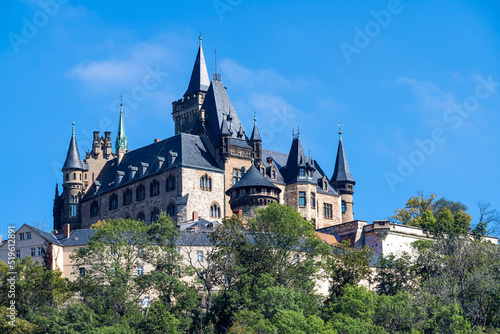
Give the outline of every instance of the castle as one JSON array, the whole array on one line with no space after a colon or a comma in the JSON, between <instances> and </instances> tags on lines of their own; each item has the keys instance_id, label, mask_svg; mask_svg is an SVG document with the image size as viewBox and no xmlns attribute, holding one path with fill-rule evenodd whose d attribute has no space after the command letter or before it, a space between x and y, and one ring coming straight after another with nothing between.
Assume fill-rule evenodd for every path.
<instances>
[{"instance_id":1,"label":"castle","mask_svg":"<svg viewBox=\"0 0 500 334\"><path fill-rule=\"evenodd\" d=\"M114 151L112 147L111 132L106 132L102 137L98 131L94 132L92 148L82 160L78 150L74 127L63 168L63 192L59 195L57 184L54 205L54 230L61 233L65 224L72 229L87 229L97 221L113 218L127 218L143 220L147 223L154 222L161 211L165 211L178 224L202 218L211 221L218 221L235 213L251 216L255 209L271 202L286 204L294 208L317 229L321 229L353 221L353 198L355 182L350 172L343 146L341 130L333 174L330 179L315 160L305 155L298 133L294 134L288 154L264 149L255 117L250 137L245 130L221 80L220 74L216 73L209 79L200 36L200 43L188 87L182 98L172 103L176 134L171 137L134 150L128 150L122 104Z\"/></svg>"}]
</instances>

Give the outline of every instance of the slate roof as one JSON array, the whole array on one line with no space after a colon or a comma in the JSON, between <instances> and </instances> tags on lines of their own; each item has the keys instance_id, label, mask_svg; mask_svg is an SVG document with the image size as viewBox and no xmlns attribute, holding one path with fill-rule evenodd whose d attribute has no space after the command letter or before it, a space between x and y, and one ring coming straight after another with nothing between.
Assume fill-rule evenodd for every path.
<instances>
[{"instance_id":1,"label":"slate roof","mask_svg":"<svg viewBox=\"0 0 500 334\"><path fill-rule=\"evenodd\" d=\"M33 231L44 239L57 245L62 246L61 242L60 242L54 234L47 232L41 230L33 226L26 224L26 226L27 226L33 230Z\"/></svg>"},{"instance_id":2,"label":"slate roof","mask_svg":"<svg viewBox=\"0 0 500 334\"><path fill-rule=\"evenodd\" d=\"M213 232L221 223L218 221L209 221L205 219L201 218L200 218L195 221L193 221L182 223L179 225L181 231L192 231L194 230L200 232Z\"/></svg>"},{"instance_id":3,"label":"slate roof","mask_svg":"<svg viewBox=\"0 0 500 334\"><path fill-rule=\"evenodd\" d=\"M330 182L336 182L349 181L355 183L354 179L351 174L349 168L345 154L342 140L340 137L337 153L334 172Z\"/></svg>"},{"instance_id":4,"label":"slate roof","mask_svg":"<svg viewBox=\"0 0 500 334\"><path fill-rule=\"evenodd\" d=\"M276 186L265 178L253 164L239 181L226 191L226 194L229 194L231 190L248 187L254 186L269 187L274 188L281 192L281 189Z\"/></svg>"},{"instance_id":5,"label":"slate roof","mask_svg":"<svg viewBox=\"0 0 500 334\"><path fill-rule=\"evenodd\" d=\"M76 141L75 135L73 132L70 142L69 147L67 153L66 159L63 166L62 170L71 169L78 169L83 170L84 168L83 162L81 161Z\"/></svg>"},{"instance_id":6,"label":"slate roof","mask_svg":"<svg viewBox=\"0 0 500 334\"><path fill-rule=\"evenodd\" d=\"M126 153L123 157L119 164L116 158L107 162L102 169L96 180L102 183L97 193L94 186L93 184L82 200L86 200L95 196L101 194L161 172L180 166L214 171L217 172L224 172L218 164L203 141L199 136L182 133L166 139ZM140 170L136 172L133 180L129 178L128 166L141 168L141 163L146 163L149 165L144 175L141 176ZM162 157L166 159L159 170L157 168L156 157ZM169 151L178 155L172 165L168 160ZM117 184L117 171L121 171L125 173L121 182Z\"/></svg>"},{"instance_id":7,"label":"slate roof","mask_svg":"<svg viewBox=\"0 0 500 334\"><path fill-rule=\"evenodd\" d=\"M209 79L206 64L202 47L200 38L200 44L191 76L188 88L184 94L184 97L197 92L201 91L205 92L208 90L210 82Z\"/></svg>"},{"instance_id":8,"label":"slate roof","mask_svg":"<svg viewBox=\"0 0 500 334\"><path fill-rule=\"evenodd\" d=\"M233 138L238 138L238 131L242 130L244 134L244 129L232 104L226 91L226 89L220 81L212 80L209 88L204 100L202 107L205 111L205 125L212 139L215 140L216 145L221 134L223 118L225 113L227 123L227 127ZM195 132L199 127L199 117L197 123L194 127ZM248 139L245 133L243 139L248 140Z\"/></svg>"},{"instance_id":9,"label":"slate roof","mask_svg":"<svg viewBox=\"0 0 500 334\"><path fill-rule=\"evenodd\" d=\"M262 141L262 140L259 133L257 125L256 120L255 120L253 129L250 140L253 141Z\"/></svg>"},{"instance_id":10,"label":"slate roof","mask_svg":"<svg viewBox=\"0 0 500 334\"><path fill-rule=\"evenodd\" d=\"M78 229L70 232L70 236L68 238L64 238L63 234L58 234L58 236L63 237L59 239L60 243L64 246L74 246L85 245L89 243L89 241L90 237L94 235L95 230L93 229Z\"/></svg>"},{"instance_id":11,"label":"slate roof","mask_svg":"<svg viewBox=\"0 0 500 334\"><path fill-rule=\"evenodd\" d=\"M283 184L297 182L295 177L295 181L285 180L285 179L282 173L286 173L286 166L288 159L289 155L285 153L264 149L262 150L263 162L266 167L270 166L267 160L270 156L273 159L273 163L276 167L278 172L277 175L277 180L273 180L271 181L279 184ZM313 160L313 164L316 169L313 174L313 179L317 185L317 192L322 193L326 193L331 195L338 196L337 190L330 184L328 184L328 190L324 191L320 185L320 180L326 175L320 166L317 161ZM299 146L297 144L297 149Z\"/></svg>"}]
</instances>

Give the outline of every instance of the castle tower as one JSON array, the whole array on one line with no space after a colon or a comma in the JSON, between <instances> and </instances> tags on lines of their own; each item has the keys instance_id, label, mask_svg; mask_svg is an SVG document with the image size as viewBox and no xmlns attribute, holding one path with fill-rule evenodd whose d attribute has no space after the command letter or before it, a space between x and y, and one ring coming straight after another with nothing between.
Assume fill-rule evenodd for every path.
<instances>
[{"instance_id":1,"label":"castle tower","mask_svg":"<svg viewBox=\"0 0 500 334\"><path fill-rule=\"evenodd\" d=\"M262 142L257 125L257 120L254 112L254 125L250 140L250 146L251 144L253 150L252 155L256 165L258 165L262 160Z\"/></svg>"},{"instance_id":2,"label":"castle tower","mask_svg":"<svg viewBox=\"0 0 500 334\"><path fill-rule=\"evenodd\" d=\"M188 87L182 99L173 102L173 111L172 113L175 124L175 133L191 133L199 114L210 84L206 64L202 47L202 38L200 35L199 40L199 47L195 62Z\"/></svg>"},{"instance_id":3,"label":"castle tower","mask_svg":"<svg viewBox=\"0 0 500 334\"><path fill-rule=\"evenodd\" d=\"M80 202L83 192L84 173L86 169L84 163L81 161L75 136L75 123L73 123L73 127L72 134L65 162L62 169L63 175L63 193L61 194L60 203L61 214L60 219L54 229L59 230L66 224L70 224L72 230L73 229L80 228L81 223Z\"/></svg>"},{"instance_id":4,"label":"castle tower","mask_svg":"<svg viewBox=\"0 0 500 334\"><path fill-rule=\"evenodd\" d=\"M236 184L226 191L226 193L230 198L229 203L233 212L241 210L246 217L252 217L255 212L254 209L265 206L270 203L279 203L279 195L282 190L266 179L253 164L252 164L248 170Z\"/></svg>"},{"instance_id":5,"label":"castle tower","mask_svg":"<svg viewBox=\"0 0 500 334\"><path fill-rule=\"evenodd\" d=\"M125 134L124 118L123 113L123 103L121 100L120 109L120 114L118 130L118 134L116 138L115 147L117 156L119 161L123 158L123 156L127 151L127 138Z\"/></svg>"},{"instance_id":6,"label":"castle tower","mask_svg":"<svg viewBox=\"0 0 500 334\"><path fill-rule=\"evenodd\" d=\"M355 185L355 181L350 172L344 149L342 139L342 132L339 127L339 142L336 159L334 172L330 182L338 191L341 196L342 206L342 223L353 221L353 196L354 192L353 187Z\"/></svg>"}]
</instances>

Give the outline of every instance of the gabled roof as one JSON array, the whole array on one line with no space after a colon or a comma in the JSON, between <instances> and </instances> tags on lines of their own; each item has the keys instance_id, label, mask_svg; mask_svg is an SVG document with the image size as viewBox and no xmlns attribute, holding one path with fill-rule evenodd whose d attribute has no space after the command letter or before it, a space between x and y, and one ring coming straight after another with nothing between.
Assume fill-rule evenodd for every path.
<instances>
[{"instance_id":1,"label":"gabled roof","mask_svg":"<svg viewBox=\"0 0 500 334\"><path fill-rule=\"evenodd\" d=\"M347 181L355 183L354 179L350 172L343 145L342 138L340 138L337 153L334 172L330 182L340 182Z\"/></svg>"},{"instance_id":2,"label":"gabled roof","mask_svg":"<svg viewBox=\"0 0 500 334\"><path fill-rule=\"evenodd\" d=\"M263 187L267 187L274 188L281 192L281 189L274 185L274 184L267 180L265 176L261 174L257 168L253 164L239 181L226 191L226 195L232 190L241 188L258 186Z\"/></svg>"},{"instance_id":3,"label":"gabled roof","mask_svg":"<svg viewBox=\"0 0 500 334\"><path fill-rule=\"evenodd\" d=\"M200 91L207 92L210 83L207 70L206 64L202 47L201 38L200 36L200 44L191 76L188 88L184 94L184 97Z\"/></svg>"},{"instance_id":4,"label":"gabled roof","mask_svg":"<svg viewBox=\"0 0 500 334\"><path fill-rule=\"evenodd\" d=\"M218 220L213 221L209 221L205 219L201 218L199 218L195 221L191 221L183 223L181 223L179 227L181 231L187 231L208 232L212 232L221 224Z\"/></svg>"},{"instance_id":5,"label":"gabled roof","mask_svg":"<svg viewBox=\"0 0 500 334\"><path fill-rule=\"evenodd\" d=\"M74 122L73 124L73 130L72 135L67 153L66 159L62 169L63 171L67 169L84 169L84 166L80 158L76 141L74 127Z\"/></svg>"},{"instance_id":6,"label":"gabled roof","mask_svg":"<svg viewBox=\"0 0 500 334\"><path fill-rule=\"evenodd\" d=\"M166 139L132 151L127 152L119 162L117 158L108 161L102 169L96 180L102 183L97 193L95 190L95 185L92 186L82 200L86 200L95 196L150 176L163 171L180 166L214 171L217 172L223 172L208 148L199 136L182 133ZM140 171L136 172L133 179L129 179L128 166L141 168L141 163L149 164L145 173L142 177ZM165 160L160 169L157 169L156 159L162 156ZM116 175L119 170L125 172L121 182L117 184L117 179ZM168 156L170 151L177 154L173 164L169 162Z\"/></svg>"},{"instance_id":7,"label":"gabled roof","mask_svg":"<svg viewBox=\"0 0 500 334\"><path fill-rule=\"evenodd\" d=\"M44 239L50 242L59 246L63 246L62 245L54 234L47 232L41 230L33 226L27 224L23 224L16 232L16 234L22 227L26 226L30 229L35 233Z\"/></svg>"},{"instance_id":8,"label":"gabled roof","mask_svg":"<svg viewBox=\"0 0 500 334\"><path fill-rule=\"evenodd\" d=\"M226 118L227 126L232 138L238 138L238 131L241 130L244 132L244 128L230 100L225 88L221 82L214 80L213 79L204 100L202 107L205 111L205 125L210 134L212 139L216 141L215 144L217 144L222 131L222 125L224 117ZM193 129L198 129L200 124L196 124ZM245 134L243 139L248 140ZM198 118L197 123L201 120Z\"/></svg>"}]
</instances>

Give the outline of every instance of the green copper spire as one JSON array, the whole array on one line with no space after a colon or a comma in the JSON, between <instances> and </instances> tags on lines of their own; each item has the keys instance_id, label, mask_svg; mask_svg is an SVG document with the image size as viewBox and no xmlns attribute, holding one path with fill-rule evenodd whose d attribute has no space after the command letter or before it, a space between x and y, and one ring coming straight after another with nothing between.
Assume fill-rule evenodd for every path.
<instances>
[{"instance_id":1,"label":"green copper spire","mask_svg":"<svg viewBox=\"0 0 500 334\"><path fill-rule=\"evenodd\" d=\"M127 148L127 138L125 134L124 118L123 113L123 104L121 99L120 110L120 114L118 130L118 134L116 138L115 147L117 154L119 149L124 149L126 152Z\"/></svg>"}]
</instances>

